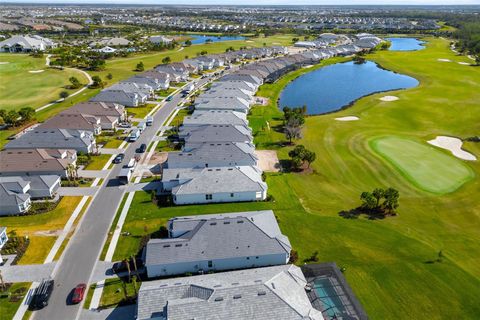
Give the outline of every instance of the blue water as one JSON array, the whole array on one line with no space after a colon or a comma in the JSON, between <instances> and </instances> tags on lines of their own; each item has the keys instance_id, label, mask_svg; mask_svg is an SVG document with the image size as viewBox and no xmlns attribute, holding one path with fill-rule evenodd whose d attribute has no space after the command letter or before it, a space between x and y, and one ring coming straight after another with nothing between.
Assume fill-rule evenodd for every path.
<instances>
[{"instance_id":1,"label":"blue water","mask_svg":"<svg viewBox=\"0 0 480 320\"><path fill-rule=\"evenodd\" d=\"M241 36L213 36L209 35L189 34L184 35L193 38L193 39L189 40L194 44L204 44L209 39L213 42L219 42L237 40L245 40L245 37Z\"/></svg>"},{"instance_id":2,"label":"blue water","mask_svg":"<svg viewBox=\"0 0 480 320\"><path fill-rule=\"evenodd\" d=\"M346 313L345 307L338 296L342 293L340 292L336 292L332 284L328 278L322 279L316 279L314 282L314 289L321 302L322 302L323 308L322 312L324 316L328 316L328 318L333 318L336 314L336 316L340 316Z\"/></svg>"},{"instance_id":3,"label":"blue water","mask_svg":"<svg viewBox=\"0 0 480 320\"><path fill-rule=\"evenodd\" d=\"M298 107L306 105L308 114L321 114L336 111L348 105L359 98L373 93L400 89L411 88L417 86L419 82L414 78L404 75L399 74L380 68L374 62L367 61L366 63L358 65L352 62L340 63L318 69L300 76L287 85L280 95L279 103L280 109L286 106L291 107Z\"/></svg>"},{"instance_id":4,"label":"blue water","mask_svg":"<svg viewBox=\"0 0 480 320\"><path fill-rule=\"evenodd\" d=\"M424 46L425 42L417 39L415 38L387 38L386 40L390 41L391 45L389 49L391 51L413 51L420 50L425 48Z\"/></svg>"}]
</instances>

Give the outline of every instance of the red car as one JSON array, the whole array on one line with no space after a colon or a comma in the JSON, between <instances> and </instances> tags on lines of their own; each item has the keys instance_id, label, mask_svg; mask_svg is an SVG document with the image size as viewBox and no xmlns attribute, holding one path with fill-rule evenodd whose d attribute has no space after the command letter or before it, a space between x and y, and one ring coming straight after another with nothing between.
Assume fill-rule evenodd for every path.
<instances>
[{"instance_id":1,"label":"red car","mask_svg":"<svg viewBox=\"0 0 480 320\"><path fill-rule=\"evenodd\" d=\"M72 303L76 304L80 303L83 299L86 288L86 284L82 283L82 284L77 285L73 291L72 298Z\"/></svg>"}]
</instances>

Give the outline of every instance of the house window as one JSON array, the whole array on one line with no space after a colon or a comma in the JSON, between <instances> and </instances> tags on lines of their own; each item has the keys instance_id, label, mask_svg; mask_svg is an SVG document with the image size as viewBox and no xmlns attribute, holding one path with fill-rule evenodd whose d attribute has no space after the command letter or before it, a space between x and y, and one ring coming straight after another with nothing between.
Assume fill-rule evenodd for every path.
<instances>
[{"instance_id":1,"label":"house window","mask_svg":"<svg viewBox=\"0 0 480 320\"><path fill-rule=\"evenodd\" d=\"M213 262L212 261L208 261L208 266L209 268L213 267Z\"/></svg>"},{"instance_id":2,"label":"house window","mask_svg":"<svg viewBox=\"0 0 480 320\"><path fill-rule=\"evenodd\" d=\"M234 198L232 197L234 197L234 193L230 193L230 197Z\"/></svg>"},{"instance_id":3,"label":"house window","mask_svg":"<svg viewBox=\"0 0 480 320\"><path fill-rule=\"evenodd\" d=\"M206 200L212 200L212 194L206 194L205 196Z\"/></svg>"},{"instance_id":4,"label":"house window","mask_svg":"<svg viewBox=\"0 0 480 320\"><path fill-rule=\"evenodd\" d=\"M256 199L261 199L262 197L262 192L256 192Z\"/></svg>"}]
</instances>

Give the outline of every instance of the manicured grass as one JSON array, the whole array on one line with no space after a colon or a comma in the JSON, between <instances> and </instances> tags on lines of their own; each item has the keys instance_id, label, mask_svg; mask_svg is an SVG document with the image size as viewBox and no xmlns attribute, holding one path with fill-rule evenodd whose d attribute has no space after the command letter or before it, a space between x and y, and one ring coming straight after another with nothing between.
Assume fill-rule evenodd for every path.
<instances>
[{"instance_id":1,"label":"manicured grass","mask_svg":"<svg viewBox=\"0 0 480 320\"><path fill-rule=\"evenodd\" d=\"M85 170L102 170L104 166L105 166L112 155L108 154L101 154L99 155L93 156L91 157L91 161L85 168Z\"/></svg>"},{"instance_id":2,"label":"manicured grass","mask_svg":"<svg viewBox=\"0 0 480 320\"><path fill-rule=\"evenodd\" d=\"M14 316L18 308L22 302L24 297L28 291L31 284L29 283L14 283L8 290L9 295L4 297L2 296L0 299L0 309L1 313L0 315L0 319L13 319ZM14 301L10 301L13 295L15 296Z\"/></svg>"},{"instance_id":3,"label":"manicured grass","mask_svg":"<svg viewBox=\"0 0 480 320\"><path fill-rule=\"evenodd\" d=\"M171 217L185 215L269 209L274 210L283 233L288 236L294 248L299 254L299 265L316 250L320 261L336 261L339 266L346 268L345 276L371 319L477 319L480 312L477 296L480 296L480 270L477 265L480 252L480 205L478 198L479 183L477 178L471 180L455 191L444 195L438 195L418 189L387 160L381 157L370 147L369 140L386 136L401 136L421 143L440 135L449 135L463 138L479 134L480 68L459 65L468 60L451 52L446 40L429 38L427 49L414 52L380 51L367 57L388 69L413 76L420 81L420 85L412 89L388 93L400 97L396 102L383 102L378 99L387 93L372 95L359 100L352 107L333 114L307 117L304 132L304 138L297 142L316 152L318 159L312 164L313 174L281 173L266 175L270 193L275 200L271 202L243 203L171 207L157 207L150 200L150 194L137 191L123 230L132 234L121 238L115 254L119 259L137 252L142 236L154 232ZM287 160L289 147L284 147L285 138L277 126L282 123L281 114L274 103L290 75L273 84L262 86L258 95L270 98L270 105L253 109L249 118L258 148L275 148L281 160ZM400 205L397 216L379 220L341 218L338 212L358 207L360 193L374 188L390 186L400 191ZM464 148L479 157L480 149L479 143L467 142ZM353 122L337 122L334 117L357 115L361 120ZM464 163L478 176L480 169L480 161ZM433 262L441 249L444 257L442 262ZM438 62L439 58L451 59L452 63ZM270 123L271 130L266 129L266 120Z\"/></svg>"},{"instance_id":4,"label":"manicured grass","mask_svg":"<svg viewBox=\"0 0 480 320\"><path fill-rule=\"evenodd\" d=\"M134 118L142 119L146 117L148 113L150 113L156 105L157 104L146 104L145 106L135 107L130 107L126 108L127 111L129 115L133 115Z\"/></svg>"},{"instance_id":5,"label":"manicured grass","mask_svg":"<svg viewBox=\"0 0 480 320\"><path fill-rule=\"evenodd\" d=\"M19 264L44 263L43 262L57 237L54 232L61 230L80 201L82 197L63 197L55 209L49 212L33 215L4 217L0 217L0 225L8 227L8 231L15 230L19 236L29 236L30 242L26 252L19 262Z\"/></svg>"},{"instance_id":6,"label":"manicured grass","mask_svg":"<svg viewBox=\"0 0 480 320\"><path fill-rule=\"evenodd\" d=\"M103 145L104 148L111 148L115 149L119 147L123 142L126 136L121 131L117 131L114 136L110 135L102 134L96 137L97 146L98 145Z\"/></svg>"},{"instance_id":7,"label":"manicured grass","mask_svg":"<svg viewBox=\"0 0 480 320\"><path fill-rule=\"evenodd\" d=\"M387 136L372 140L369 145L379 154L391 163L404 176L415 185L421 189L434 193L441 194L452 192L459 188L466 182L474 178L474 173L472 169L454 157L436 149L426 144L395 136Z\"/></svg>"},{"instance_id":8,"label":"manicured grass","mask_svg":"<svg viewBox=\"0 0 480 320\"><path fill-rule=\"evenodd\" d=\"M83 307L85 309L89 309L90 307L91 302L95 288L96 288L96 284L95 283L88 286L87 291L85 295L85 301Z\"/></svg>"},{"instance_id":9,"label":"manicured grass","mask_svg":"<svg viewBox=\"0 0 480 320\"><path fill-rule=\"evenodd\" d=\"M83 74L75 70L69 69L61 70L48 68L45 64L45 57L39 58L34 58L25 54L16 54L0 53L0 62L10 62L7 64L0 64L0 76L2 80L0 83L0 109L17 110L23 107L28 106L34 108L38 108L46 104L58 99L61 91L66 91L72 93L79 89L72 90L64 88L70 84L68 79L73 75L82 83L86 84L88 81ZM31 73L28 71L45 70L40 73Z\"/></svg>"},{"instance_id":10,"label":"manicured grass","mask_svg":"<svg viewBox=\"0 0 480 320\"><path fill-rule=\"evenodd\" d=\"M171 87L169 88L164 90L160 90L156 92L157 95L166 97L167 96L171 94L172 93L177 90L177 88L173 88Z\"/></svg>"},{"instance_id":11,"label":"manicured grass","mask_svg":"<svg viewBox=\"0 0 480 320\"><path fill-rule=\"evenodd\" d=\"M122 280L117 278L112 279L106 279L102 295L100 301L100 307L110 308L116 306L125 299L125 292L122 285ZM135 295L135 291L134 287L133 282L129 283L126 283L126 291L128 296L131 297ZM137 282L137 292L141 283Z\"/></svg>"}]
</instances>

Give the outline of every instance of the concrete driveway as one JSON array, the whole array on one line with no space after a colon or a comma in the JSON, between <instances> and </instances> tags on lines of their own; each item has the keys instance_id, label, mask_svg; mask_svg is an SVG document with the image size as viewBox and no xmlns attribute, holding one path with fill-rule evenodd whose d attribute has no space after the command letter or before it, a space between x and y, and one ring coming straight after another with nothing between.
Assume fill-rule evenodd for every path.
<instances>
[{"instance_id":1,"label":"concrete driveway","mask_svg":"<svg viewBox=\"0 0 480 320\"><path fill-rule=\"evenodd\" d=\"M136 312L136 305L128 305L119 307L100 310L96 310L82 309L80 315L79 319L86 320L134 320Z\"/></svg>"},{"instance_id":2,"label":"concrete driveway","mask_svg":"<svg viewBox=\"0 0 480 320\"><path fill-rule=\"evenodd\" d=\"M96 193L99 188L100 187L60 187L56 193L60 196L92 196Z\"/></svg>"},{"instance_id":3,"label":"concrete driveway","mask_svg":"<svg viewBox=\"0 0 480 320\"><path fill-rule=\"evenodd\" d=\"M1 267L0 268L1 273L5 282L30 282L41 281L42 279L49 278L51 275L55 266L56 262L45 264L21 265L13 265Z\"/></svg>"}]
</instances>

